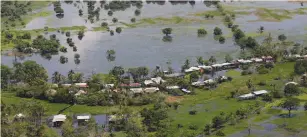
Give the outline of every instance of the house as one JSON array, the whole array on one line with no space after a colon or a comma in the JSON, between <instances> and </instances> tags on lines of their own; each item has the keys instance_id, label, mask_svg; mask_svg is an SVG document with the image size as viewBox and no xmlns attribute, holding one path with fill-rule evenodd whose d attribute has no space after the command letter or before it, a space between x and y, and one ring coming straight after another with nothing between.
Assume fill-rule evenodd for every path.
<instances>
[{"instance_id":1,"label":"house","mask_svg":"<svg viewBox=\"0 0 307 137\"><path fill-rule=\"evenodd\" d=\"M196 86L201 86L205 85L204 81L198 81L196 82L192 82L191 85Z\"/></svg>"},{"instance_id":2,"label":"house","mask_svg":"<svg viewBox=\"0 0 307 137\"><path fill-rule=\"evenodd\" d=\"M87 94L87 92L83 90L79 90L75 95L76 96L78 96L82 94Z\"/></svg>"},{"instance_id":3,"label":"house","mask_svg":"<svg viewBox=\"0 0 307 137\"><path fill-rule=\"evenodd\" d=\"M201 65L203 66L198 66L198 67L203 69L206 70L211 71L212 69L212 67L211 66Z\"/></svg>"},{"instance_id":4,"label":"house","mask_svg":"<svg viewBox=\"0 0 307 137\"><path fill-rule=\"evenodd\" d=\"M238 97L241 101L242 100L252 99L256 97L255 94L249 93L248 94L244 94Z\"/></svg>"},{"instance_id":5,"label":"house","mask_svg":"<svg viewBox=\"0 0 307 137\"><path fill-rule=\"evenodd\" d=\"M157 84L161 84L165 82L167 82L160 77L155 77L157 78L151 78L152 81Z\"/></svg>"},{"instance_id":6,"label":"house","mask_svg":"<svg viewBox=\"0 0 307 137\"><path fill-rule=\"evenodd\" d=\"M258 90L260 91L255 91L252 93L256 96L260 96L264 94L267 94L269 92L265 90Z\"/></svg>"},{"instance_id":7,"label":"house","mask_svg":"<svg viewBox=\"0 0 307 137\"><path fill-rule=\"evenodd\" d=\"M105 87L108 88L113 88L114 86L114 84L105 84Z\"/></svg>"},{"instance_id":8,"label":"house","mask_svg":"<svg viewBox=\"0 0 307 137\"><path fill-rule=\"evenodd\" d=\"M190 68L185 70L186 74L187 73L200 70L200 68L196 67L190 67Z\"/></svg>"},{"instance_id":9,"label":"house","mask_svg":"<svg viewBox=\"0 0 307 137\"><path fill-rule=\"evenodd\" d=\"M149 85L153 85L155 83L151 80L146 80L145 79L144 84L148 86Z\"/></svg>"},{"instance_id":10,"label":"house","mask_svg":"<svg viewBox=\"0 0 307 137\"><path fill-rule=\"evenodd\" d=\"M141 88L130 88L130 92L131 90L134 94L138 94L143 93L143 89Z\"/></svg>"},{"instance_id":11,"label":"house","mask_svg":"<svg viewBox=\"0 0 307 137\"><path fill-rule=\"evenodd\" d=\"M86 83L75 83L75 86L81 88L87 88L88 86L88 84Z\"/></svg>"},{"instance_id":12,"label":"house","mask_svg":"<svg viewBox=\"0 0 307 137\"><path fill-rule=\"evenodd\" d=\"M53 127L57 127L61 126L66 119L66 115L60 114L58 115L54 115L52 120L53 126Z\"/></svg>"},{"instance_id":13,"label":"house","mask_svg":"<svg viewBox=\"0 0 307 137\"><path fill-rule=\"evenodd\" d=\"M166 89L179 89L181 87L177 86L167 86Z\"/></svg>"},{"instance_id":14,"label":"house","mask_svg":"<svg viewBox=\"0 0 307 137\"><path fill-rule=\"evenodd\" d=\"M262 56L263 61L266 62L273 62L274 60L272 56Z\"/></svg>"},{"instance_id":15,"label":"house","mask_svg":"<svg viewBox=\"0 0 307 137\"><path fill-rule=\"evenodd\" d=\"M63 87L69 87L73 84L62 84Z\"/></svg>"},{"instance_id":16,"label":"house","mask_svg":"<svg viewBox=\"0 0 307 137\"><path fill-rule=\"evenodd\" d=\"M141 84L139 83L134 83L126 84L122 83L121 85L120 83L120 87L135 87L133 88L141 87Z\"/></svg>"},{"instance_id":17,"label":"house","mask_svg":"<svg viewBox=\"0 0 307 137\"><path fill-rule=\"evenodd\" d=\"M76 117L77 121L78 121L78 125L81 125L85 123L86 122L88 122L91 116L89 115L80 115Z\"/></svg>"},{"instance_id":18,"label":"house","mask_svg":"<svg viewBox=\"0 0 307 137\"><path fill-rule=\"evenodd\" d=\"M263 59L259 58L252 58L251 61L258 63L263 62Z\"/></svg>"},{"instance_id":19,"label":"house","mask_svg":"<svg viewBox=\"0 0 307 137\"><path fill-rule=\"evenodd\" d=\"M14 116L14 121L22 121L25 117L25 115L21 113L17 114Z\"/></svg>"},{"instance_id":20,"label":"house","mask_svg":"<svg viewBox=\"0 0 307 137\"><path fill-rule=\"evenodd\" d=\"M291 84L298 85L298 83L294 82L287 82L285 85Z\"/></svg>"},{"instance_id":21,"label":"house","mask_svg":"<svg viewBox=\"0 0 307 137\"><path fill-rule=\"evenodd\" d=\"M204 83L207 84L211 84L215 82L213 79L207 79L209 80L205 80Z\"/></svg>"},{"instance_id":22,"label":"house","mask_svg":"<svg viewBox=\"0 0 307 137\"><path fill-rule=\"evenodd\" d=\"M188 90L183 88L184 89L180 89L184 92L186 93L190 93L192 92Z\"/></svg>"},{"instance_id":23,"label":"house","mask_svg":"<svg viewBox=\"0 0 307 137\"><path fill-rule=\"evenodd\" d=\"M159 91L159 88L155 87L147 87L149 88L145 88L144 91L146 93L153 93Z\"/></svg>"},{"instance_id":24,"label":"house","mask_svg":"<svg viewBox=\"0 0 307 137\"><path fill-rule=\"evenodd\" d=\"M182 73L174 73L165 75L163 76L167 77L183 77L185 75Z\"/></svg>"},{"instance_id":25,"label":"house","mask_svg":"<svg viewBox=\"0 0 307 137\"><path fill-rule=\"evenodd\" d=\"M239 62L241 64L248 64L254 62L252 60L248 60L240 59L236 61Z\"/></svg>"}]
</instances>

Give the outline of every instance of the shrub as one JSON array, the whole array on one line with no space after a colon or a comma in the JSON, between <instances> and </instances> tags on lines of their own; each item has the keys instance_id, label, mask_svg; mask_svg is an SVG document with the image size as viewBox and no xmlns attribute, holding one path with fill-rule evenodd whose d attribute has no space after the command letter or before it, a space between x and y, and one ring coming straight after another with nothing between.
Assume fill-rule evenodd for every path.
<instances>
[{"instance_id":1,"label":"shrub","mask_svg":"<svg viewBox=\"0 0 307 137\"><path fill-rule=\"evenodd\" d=\"M216 132L216 136L225 136L225 134L220 130Z\"/></svg>"},{"instance_id":2,"label":"shrub","mask_svg":"<svg viewBox=\"0 0 307 137\"><path fill-rule=\"evenodd\" d=\"M271 102L272 100L272 96L268 94L266 94L262 96L262 100L264 101Z\"/></svg>"},{"instance_id":3,"label":"shrub","mask_svg":"<svg viewBox=\"0 0 307 137\"><path fill-rule=\"evenodd\" d=\"M260 86L265 86L266 84L266 82L262 81L261 81L257 84Z\"/></svg>"},{"instance_id":4,"label":"shrub","mask_svg":"<svg viewBox=\"0 0 307 137\"><path fill-rule=\"evenodd\" d=\"M194 124L190 124L192 125L189 125L189 129L193 130L197 130L198 128L198 126Z\"/></svg>"},{"instance_id":5,"label":"shrub","mask_svg":"<svg viewBox=\"0 0 307 137\"><path fill-rule=\"evenodd\" d=\"M192 110L188 112L190 113L188 114L192 115L196 115L197 111L196 110Z\"/></svg>"}]
</instances>

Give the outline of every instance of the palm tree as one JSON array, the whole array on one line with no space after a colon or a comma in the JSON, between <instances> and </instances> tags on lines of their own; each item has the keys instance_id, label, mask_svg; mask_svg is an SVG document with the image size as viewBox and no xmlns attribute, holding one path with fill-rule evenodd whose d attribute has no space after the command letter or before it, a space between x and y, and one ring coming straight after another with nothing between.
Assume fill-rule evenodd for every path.
<instances>
[{"instance_id":1,"label":"palm tree","mask_svg":"<svg viewBox=\"0 0 307 137\"><path fill-rule=\"evenodd\" d=\"M61 80L61 74L57 71L55 71L52 75L52 82L58 84Z\"/></svg>"},{"instance_id":2,"label":"palm tree","mask_svg":"<svg viewBox=\"0 0 307 137\"><path fill-rule=\"evenodd\" d=\"M198 65L203 65L203 59L200 55L198 58L197 56L197 61Z\"/></svg>"},{"instance_id":3,"label":"palm tree","mask_svg":"<svg viewBox=\"0 0 307 137\"><path fill-rule=\"evenodd\" d=\"M76 73L72 70L71 69L68 73L68 79L71 83L73 80L73 75Z\"/></svg>"},{"instance_id":4,"label":"palm tree","mask_svg":"<svg viewBox=\"0 0 307 137\"><path fill-rule=\"evenodd\" d=\"M209 60L211 63L212 64L216 62L216 58L213 56L212 55L209 59Z\"/></svg>"}]
</instances>

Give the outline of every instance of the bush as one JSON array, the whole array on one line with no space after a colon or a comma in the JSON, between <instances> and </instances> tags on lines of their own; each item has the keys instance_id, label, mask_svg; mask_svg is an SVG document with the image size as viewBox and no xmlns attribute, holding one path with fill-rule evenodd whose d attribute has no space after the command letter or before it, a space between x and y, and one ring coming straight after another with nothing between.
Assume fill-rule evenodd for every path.
<instances>
[{"instance_id":1,"label":"bush","mask_svg":"<svg viewBox=\"0 0 307 137\"><path fill-rule=\"evenodd\" d=\"M265 74L269 73L269 70L268 69L263 66L265 65L262 65L257 68L257 72L260 74Z\"/></svg>"},{"instance_id":2,"label":"bush","mask_svg":"<svg viewBox=\"0 0 307 137\"><path fill-rule=\"evenodd\" d=\"M198 126L194 124L190 124L192 125L189 125L189 129L193 130L197 130L198 128Z\"/></svg>"},{"instance_id":3,"label":"bush","mask_svg":"<svg viewBox=\"0 0 307 137\"><path fill-rule=\"evenodd\" d=\"M262 81L261 81L257 84L260 86L265 86L266 84L266 82Z\"/></svg>"},{"instance_id":4,"label":"bush","mask_svg":"<svg viewBox=\"0 0 307 137\"><path fill-rule=\"evenodd\" d=\"M271 102L272 100L272 96L268 94L264 94L262 97L263 102L264 101Z\"/></svg>"},{"instance_id":5,"label":"bush","mask_svg":"<svg viewBox=\"0 0 307 137\"><path fill-rule=\"evenodd\" d=\"M248 70L243 70L241 73L241 75L249 75L253 73L252 71Z\"/></svg>"},{"instance_id":6,"label":"bush","mask_svg":"<svg viewBox=\"0 0 307 137\"><path fill-rule=\"evenodd\" d=\"M192 115L196 115L197 111L195 110L193 110L188 112L190 113L188 114Z\"/></svg>"},{"instance_id":7,"label":"bush","mask_svg":"<svg viewBox=\"0 0 307 137\"><path fill-rule=\"evenodd\" d=\"M220 130L216 132L216 136L225 136L225 134Z\"/></svg>"}]
</instances>

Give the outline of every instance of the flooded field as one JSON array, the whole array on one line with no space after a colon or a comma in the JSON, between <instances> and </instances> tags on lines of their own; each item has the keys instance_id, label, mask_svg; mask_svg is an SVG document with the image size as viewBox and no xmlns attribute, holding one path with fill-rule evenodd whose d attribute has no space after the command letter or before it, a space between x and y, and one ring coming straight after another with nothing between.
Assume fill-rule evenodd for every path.
<instances>
[{"instance_id":1,"label":"flooded field","mask_svg":"<svg viewBox=\"0 0 307 137\"><path fill-rule=\"evenodd\" d=\"M73 52L66 42L67 37L63 34L55 32L50 32L44 35L49 38L49 35L56 34L62 45L68 48L68 52L52 56L51 60L45 59L38 54L34 54L30 56L17 57L17 61L34 60L45 67L50 75L55 71L65 74L72 69L76 71L83 72L86 76L95 72L100 72L107 73L110 69L116 65L120 65L126 68L141 66L146 66L153 68L158 65L166 68L166 62L170 61L174 69L178 71L186 59L190 59L192 65L196 64L196 57L201 56L206 60L211 56L215 56L219 62L224 61L224 56L228 53L237 58L240 49L234 42L232 38L232 33L223 23L221 17L215 17L214 21L195 22L172 24L155 24L142 26L138 26L134 28L124 28L122 32L113 36L104 31L91 31L91 27L96 27L106 20L111 23L113 17L118 18L119 22L125 22L129 23L134 14L136 7L132 6L124 11L115 11L112 17L107 15L107 11L102 8L100 11L100 21L91 24L88 20L86 23L87 6L83 3L76 5L63 3L62 6L65 14L63 18L59 19L55 15L36 18L27 24L24 30L41 29L46 26L53 28L75 26L86 26L88 30L82 40L78 39L76 33L72 34L73 41L78 48L78 52ZM257 21L258 17L253 13L246 15L237 15L234 22L240 26L240 29L244 30L247 34L256 34L260 26L264 26L266 32L270 32L274 38L281 34L286 34L287 38L306 45L307 33L306 34L307 15L293 15L291 19L287 19L277 22L261 21ZM164 18L178 17L205 20L204 17L194 16L195 13L217 10L215 7L208 7L198 0L195 5L185 4L181 4L173 5L167 2L163 5L143 3L140 16L136 16L136 19L163 17ZM245 11L252 11L260 7L265 8L293 10L302 8L299 3L277 2L229 2L222 4L229 8L241 7L254 7L247 9L239 9ZM226 39L225 43L221 44L214 39L213 32L214 27L220 27ZM172 37L172 42L162 42L163 35L161 29L168 27L173 28ZM111 49L115 50L116 61L110 62L106 59L106 51ZM2 55L2 63L11 66L15 57ZM197 37L197 29L204 28L209 32L205 37ZM74 54L79 52L81 62L78 66L74 62ZM62 64L58 61L61 55L68 57L68 63ZM84 12L83 18L79 16L77 7L82 8ZM54 13L52 5L43 9L45 11L50 11ZM111 28L121 24L116 22ZM261 39L261 35L256 39ZM96 2L96 6L100 5Z\"/></svg>"}]
</instances>

